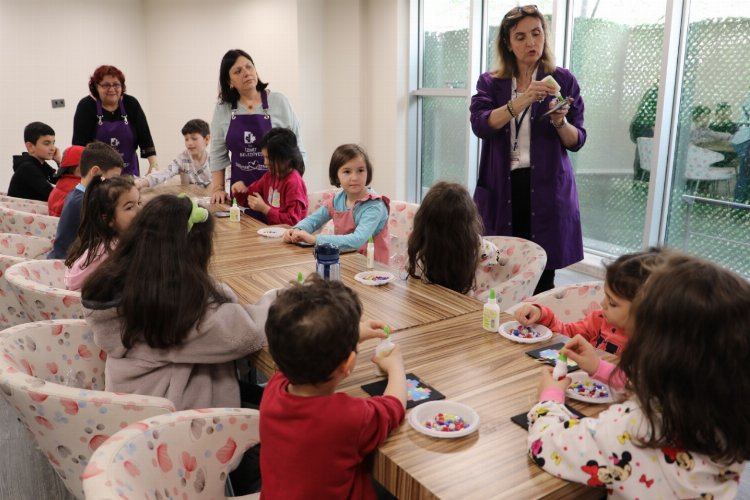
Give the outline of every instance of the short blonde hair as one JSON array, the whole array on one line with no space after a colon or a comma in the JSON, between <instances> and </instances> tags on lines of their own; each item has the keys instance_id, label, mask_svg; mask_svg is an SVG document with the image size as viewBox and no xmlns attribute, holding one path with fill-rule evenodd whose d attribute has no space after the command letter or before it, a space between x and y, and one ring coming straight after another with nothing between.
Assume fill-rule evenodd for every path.
<instances>
[{"instance_id":1,"label":"short blonde hair","mask_svg":"<svg viewBox=\"0 0 750 500\"><path fill-rule=\"evenodd\" d=\"M555 71L556 67L554 56L548 42L549 38L549 30L545 18L535 5L527 5L519 7L515 7L505 14L501 23L495 43L496 67L492 73L493 78L504 79L510 79L513 75L518 73L518 68L515 56L510 49L509 37L511 29L517 25L523 18L532 17L538 19L541 23L545 38L543 51L539 62L544 72L551 74Z\"/></svg>"}]
</instances>

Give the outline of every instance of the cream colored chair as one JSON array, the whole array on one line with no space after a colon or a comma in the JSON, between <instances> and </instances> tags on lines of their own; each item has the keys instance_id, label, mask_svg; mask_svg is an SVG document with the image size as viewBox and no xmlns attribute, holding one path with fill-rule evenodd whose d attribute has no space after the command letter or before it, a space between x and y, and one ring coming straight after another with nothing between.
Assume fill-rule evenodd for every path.
<instances>
[{"instance_id":1,"label":"cream colored chair","mask_svg":"<svg viewBox=\"0 0 750 500\"><path fill-rule=\"evenodd\" d=\"M5 277L13 290L26 313L32 321L36 321L68 318L73 319L83 318L80 292L67 290L64 284L64 273L65 267L62 260L30 260L15 264L6 270Z\"/></svg>"},{"instance_id":2,"label":"cream colored chair","mask_svg":"<svg viewBox=\"0 0 750 500\"><path fill-rule=\"evenodd\" d=\"M57 228L59 221L59 217L52 216L16 210L0 204L0 232L5 233L12 233L50 238L55 239Z\"/></svg>"},{"instance_id":3,"label":"cream colored chair","mask_svg":"<svg viewBox=\"0 0 750 500\"><path fill-rule=\"evenodd\" d=\"M104 368L106 356L93 342L93 335L84 320L59 320L18 325L0 333L0 394L15 411L70 492L78 498L83 499L82 475L92 453L113 434L133 422L175 410L174 405L167 399L146 396L118 394L104 391Z\"/></svg>"},{"instance_id":4,"label":"cream colored chair","mask_svg":"<svg viewBox=\"0 0 750 500\"><path fill-rule=\"evenodd\" d=\"M308 194L308 215L318 210L325 202L333 197L341 189L335 188L309 193ZM334 233L333 221L331 220L324 225L318 232L320 234L325 234L329 235Z\"/></svg>"},{"instance_id":5,"label":"cream colored chair","mask_svg":"<svg viewBox=\"0 0 750 500\"><path fill-rule=\"evenodd\" d=\"M555 288L531 297L526 298L523 302L540 304L548 307L563 323L569 323L581 320L591 312L601 309L601 302L605 296L604 291L603 281L592 281L582 283L567 285ZM520 304L518 304L507 311L512 314Z\"/></svg>"},{"instance_id":6,"label":"cream colored chair","mask_svg":"<svg viewBox=\"0 0 750 500\"><path fill-rule=\"evenodd\" d=\"M735 169L727 167L713 167L712 164L724 160L724 155L720 153L691 144L688 147L688 152L685 169L685 177L689 180L695 181L694 194L698 191L702 182L713 182L726 181L727 193L729 190L730 181L737 175Z\"/></svg>"},{"instance_id":7,"label":"cream colored chair","mask_svg":"<svg viewBox=\"0 0 750 500\"><path fill-rule=\"evenodd\" d=\"M36 205L38 209L40 209L48 207L48 202L44 201L22 198L9 196L6 194L0 194L0 204L7 202L12 202L10 203L18 202L32 205Z\"/></svg>"},{"instance_id":8,"label":"cream colored chair","mask_svg":"<svg viewBox=\"0 0 750 500\"><path fill-rule=\"evenodd\" d=\"M146 419L131 425L111 437L94 452L83 476L83 489L88 500L111 500L123 498L201 498L224 499L227 474L239 463L244 452L259 442L259 412L251 409L206 409L202 410L188 410ZM259 494L234 498L259 498Z\"/></svg>"},{"instance_id":9,"label":"cream colored chair","mask_svg":"<svg viewBox=\"0 0 750 500\"><path fill-rule=\"evenodd\" d=\"M34 200L26 200L22 199L12 200L0 199L0 205L17 211L28 212L34 214L49 215L49 210L46 204L42 205L41 203Z\"/></svg>"},{"instance_id":10,"label":"cream colored chair","mask_svg":"<svg viewBox=\"0 0 750 500\"><path fill-rule=\"evenodd\" d=\"M495 288L497 300L501 310L506 310L532 294L546 265L547 258L545 250L535 243L521 238L505 236L486 236L483 238L491 242L499 249L499 263L486 268L477 278L475 296L479 301L485 301L489 294L489 290Z\"/></svg>"},{"instance_id":11,"label":"cream colored chair","mask_svg":"<svg viewBox=\"0 0 750 500\"><path fill-rule=\"evenodd\" d=\"M46 259L46 254L52 247L52 240L44 238L7 233L0 233L0 330L19 324L31 321L17 298L16 293L12 288L5 277L6 270L17 263L32 259Z\"/></svg>"},{"instance_id":12,"label":"cream colored chair","mask_svg":"<svg viewBox=\"0 0 750 500\"><path fill-rule=\"evenodd\" d=\"M405 266L408 257L407 253L408 247L408 239L413 229L414 217L419 207L418 204L401 201L391 201L388 221L388 225L390 238L390 266L397 268L401 268Z\"/></svg>"}]
</instances>

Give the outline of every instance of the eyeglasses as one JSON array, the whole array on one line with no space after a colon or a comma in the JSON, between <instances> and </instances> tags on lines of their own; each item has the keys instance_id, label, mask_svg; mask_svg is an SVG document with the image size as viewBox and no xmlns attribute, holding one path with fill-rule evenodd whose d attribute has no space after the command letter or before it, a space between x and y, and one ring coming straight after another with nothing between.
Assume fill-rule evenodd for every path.
<instances>
[{"instance_id":1,"label":"eyeglasses","mask_svg":"<svg viewBox=\"0 0 750 500\"><path fill-rule=\"evenodd\" d=\"M524 6L520 6L513 9L505 15L505 20L510 20L525 16L526 15L534 15L539 14L538 6L534 5L528 5Z\"/></svg>"},{"instance_id":2,"label":"eyeglasses","mask_svg":"<svg viewBox=\"0 0 750 500\"><path fill-rule=\"evenodd\" d=\"M100 87L107 90L113 89L116 90L120 90L123 86L119 83L113 83L115 84L109 83L103 84L99 83L101 84L96 84Z\"/></svg>"}]
</instances>

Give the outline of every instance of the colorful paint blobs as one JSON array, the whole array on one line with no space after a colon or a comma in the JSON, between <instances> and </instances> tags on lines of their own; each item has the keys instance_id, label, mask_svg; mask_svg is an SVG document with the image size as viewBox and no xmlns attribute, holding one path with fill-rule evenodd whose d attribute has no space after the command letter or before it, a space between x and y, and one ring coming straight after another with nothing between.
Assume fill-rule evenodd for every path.
<instances>
[{"instance_id":1,"label":"colorful paint blobs","mask_svg":"<svg viewBox=\"0 0 750 500\"><path fill-rule=\"evenodd\" d=\"M431 389L423 385L421 385L419 380L407 378L407 399L410 401L419 401L429 399L431 393Z\"/></svg>"},{"instance_id":2,"label":"colorful paint blobs","mask_svg":"<svg viewBox=\"0 0 750 500\"><path fill-rule=\"evenodd\" d=\"M545 350L539 351L539 355L540 359L547 360L554 362L556 362L559 356L557 349L547 349ZM577 363L568 358L567 363L569 367L576 367Z\"/></svg>"},{"instance_id":3,"label":"colorful paint blobs","mask_svg":"<svg viewBox=\"0 0 750 500\"><path fill-rule=\"evenodd\" d=\"M471 426L464 421L462 417L450 414L438 413L433 419L424 423L424 426L428 429L434 430L440 432L457 432L468 428Z\"/></svg>"},{"instance_id":4,"label":"colorful paint blobs","mask_svg":"<svg viewBox=\"0 0 750 500\"><path fill-rule=\"evenodd\" d=\"M600 399L609 398L610 394L607 386L591 379L587 379L580 382L574 382L569 386L568 390L582 396L594 399Z\"/></svg>"}]
</instances>

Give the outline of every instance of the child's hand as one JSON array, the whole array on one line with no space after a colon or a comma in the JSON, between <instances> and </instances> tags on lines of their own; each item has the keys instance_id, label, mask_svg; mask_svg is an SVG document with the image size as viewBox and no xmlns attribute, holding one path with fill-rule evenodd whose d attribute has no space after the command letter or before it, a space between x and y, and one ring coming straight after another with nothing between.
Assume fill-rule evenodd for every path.
<instances>
[{"instance_id":1,"label":"child's hand","mask_svg":"<svg viewBox=\"0 0 750 500\"><path fill-rule=\"evenodd\" d=\"M403 371L403 361L400 347L397 343L387 356L373 356L372 361L382 369L382 370L390 375L392 371L398 370Z\"/></svg>"},{"instance_id":2,"label":"child's hand","mask_svg":"<svg viewBox=\"0 0 750 500\"><path fill-rule=\"evenodd\" d=\"M296 229L294 228L290 228L284 233L283 238L282 238L284 242L289 243L295 243L295 239L294 233L295 235Z\"/></svg>"},{"instance_id":3,"label":"child's hand","mask_svg":"<svg viewBox=\"0 0 750 500\"><path fill-rule=\"evenodd\" d=\"M359 323L359 342L375 338L382 339L386 337L386 334L383 328L387 325L380 321L369 320L365 321L364 320Z\"/></svg>"},{"instance_id":4,"label":"child's hand","mask_svg":"<svg viewBox=\"0 0 750 500\"><path fill-rule=\"evenodd\" d=\"M62 159L62 153L60 149L56 146L55 147L54 153L53 155L53 159L58 166L58 169Z\"/></svg>"},{"instance_id":5,"label":"child's hand","mask_svg":"<svg viewBox=\"0 0 750 500\"><path fill-rule=\"evenodd\" d=\"M537 324L541 317L541 309L537 306L533 304L522 303L519 308L515 311L514 316L516 320L522 325Z\"/></svg>"},{"instance_id":6,"label":"child's hand","mask_svg":"<svg viewBox=\"0 0 750 500\"><path fill-rule=\"evenodd\" d=\"M316 236L309 233L301 229L297 229L294 233L294 242L302 242L313 245L316 243Z\"/></svg>"},{"instance_id":7,"label":"child's hand","mask_svg":"<svg viewBox=\"0 0 750 500\"><path fill-rule=\"evenodd\" d=\"M582 335L577 335L567 342L564 348L559 351L570 359L578 364L582 370L591 375L598 369L600 359L596 352L596 350Z\"/></svg>"},{"instance_id":8,"label":"child's hand","mask_svg":"<svg viewBox=\"0 0 750 500\"><path fill-rule=\"evenodd\" d=\"M565 391L571 383L571 379L567 376L560 380L555 380L552 375L553 367L547 366L542 368L540 381L538 390L538 394L541 395L544 390L550 388L557 388Z\"/></svg>"},{"instance_id":9,"label":"child's hand","mask_svg":"<svg viewBox=\"0 0 750 500\"><path fill-rule=\"evenodd\" d=\"M213 204L223 204L229 201L229 195L222 189L217 190L212 193L211 202Z\"/></svg>"},{"instance_id":10,"label":"child's hand","mask_svg":"<svg viewBox=\"0 0 750 500\"><path fill-rule=\"evenodd\" d=\"M238 181L231 185L231 191L233 194L242 193L246 193L247 191L247 187L243 181Z\"/></svg>"},{"instance_id":11,"label":"child's hand","mask_svg":"<svg viewBox=\"0 0 750 500\"><path fill-rule=\"evenodd\" d=\"M270 206L266 204L261 195L257 192L247 197L247 204L250 209L266 214L270 211ZM239 182L234 184L240 184L242 181L237 181Z\"/></svg>"},{"instance_id":12,"label":"child's hand","mask_svg":"<svg viewBox=\"0 0 750 500\"><path fill-rule=\"evenodd\" d=\"M136 178L134 182L136 188L140 190L140 189L147 188L150 186L149 181L144 178Z\"/></svg>"}]
</instances>

